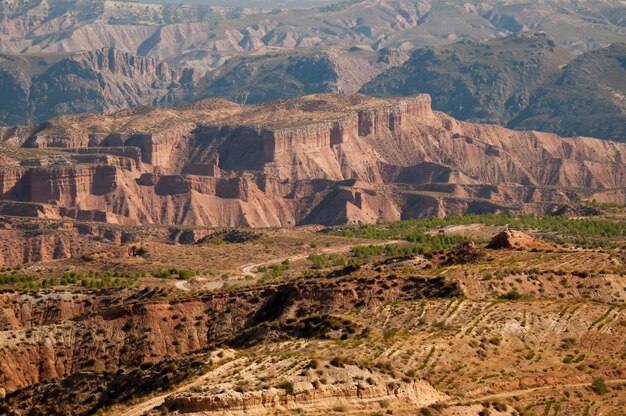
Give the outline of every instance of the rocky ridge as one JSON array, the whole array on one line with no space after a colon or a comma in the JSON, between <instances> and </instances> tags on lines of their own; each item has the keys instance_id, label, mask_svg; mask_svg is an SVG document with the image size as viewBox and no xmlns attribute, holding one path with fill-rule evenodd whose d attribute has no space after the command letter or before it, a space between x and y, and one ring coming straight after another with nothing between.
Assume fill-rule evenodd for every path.
<instances>
[{"instance_id":1,"label":"rocky ridge","mask_svg":"<svg viewBox=\"0 0 626 416\"><path fill-rule=\"evenodd\" d=\"M325 287L315 282L302 287L292 284L246 290L240 293L233 308L233 298L227 293L217 293L170 303L159 299L157 291L146 290L139 294L102 291L99 295L75 293L50 293L35 297L28 295L9 295L4 297L0 324L8 338L0 339L0 373L4 376L2 386L8 391L47 380L66 376L91 368L111 371L140 364L146 356L155 360L185 354L216 343L237 346L257 344L277 336L307 337L293 328L272 327L271 323L283 316L289 316L294 306L305 306L320 313L350 309L359 297L374 306L389 301L418 298L425 293L434 297L448 298L459 294L458 287L452 284L415 278L406 280L409 289L386 290L383 296L373 297L375 292L383 283L349 285L339 282ZM179 320L183 317L207 316L199 325L191 319ZM173 343L182 329L186 335ZM136 327L128 328L129 319L136 323ZM52 327L62 336L56 339Z\"/></svg>"},{"instance_id":2,"label":"rocky ridge","mask_svg":"<svg viewBox=\"0 0 626 416\"><path fill-rule=\"evenodd\" d=\"M618 43L582 54L575 59L547 33L524 33L478 43L465 41L443 46L430 46L415 50L403 65L388 69L363 86L359 92L382 97L409 95L419 92L432 94L434 108L466 121L501 124L514 129L549 131L564 136L586 135L610 140L625 141L626 93L626 43Z\"/></svg>"},{"instance_id":3,"label":"rocky ridge","mask_svg":"<svg viewBox=\"0 0 626 416\"><path fill-rule=\"evenodd\" d=\"M209 72L190 88L175 90L165 99L166 103L184 104L211 97L219 97L242 103L253 104L278 99L284 99L319 93L355 93L367 82L386 69L402 64L409 56L409 52L399 49L387 48L375 52L365 48L355 47L347 50L338 48L304 48L286 52L271 52L264 54L245 54L231 58L214 70Z\"/></svg>"},{"instance_id":4,"label":"rocky ridge","mask_svg":"<svg viewBox=\"0 0 626 416\"><path fill-rule=\"evenodd\" d=\"M41 55L0 55L0 93L4 98L0 104L0 124L28 124L37 123L56 115L89 111L100 113L106 113L132 107L154 104L163 100L169 93L197 80L202 73L192 69L176 69L149 57L139 56L112 48L107 47L99 49L71 54Z\"/></svg>"},{"instance_id":5,"label":"rocky ridge","mask_svg":"<svg viewBox=\"0 0 626 416\"><path fill-rule=\"evenodd\" d=\"M31 129L5 129L4 138L10 145L4 152L6 163L0 172L1 212L5 214L102 221L123 224L172 224L269 227L311 223L332 224L351 222L370 222L419 216L471 212L548 212L572 200L583 199L625 203L625 145L587 138L563 139L548 133L511 131L501 127L463 123L430 109L430 96L382 100L359 95L314 95L299 99L244 106L217 100L171 110L148 109L125 110L108 116L84 115L58 117Z\"/></svg>"},{"instance_id":6,"label":"rocky ridge","mask_svg":"<svg viewBox=\"0 0 626 416\"><path fill-rule=\"evenodd\" d=\"M365 0L314 7L312 3L285 6L282 2L269 7L224 7L197 3L185 4L90 0L77 2L12 0L0 7L0 92L7 99L0 104L0 124L8 125L38 123L55 115L88 111L104 113L141 105L174 106L209 97L220 97L244 103L254 103L318 93L355 92L365 84L364 93L388 96L431 92L435 108L465 121L495 122L511 128L550 131L563 136L583 135L622 141L624 121L622 51L619 46L611 47L624 40L623 3L618 0L576 2L552 0L535 4L518 0L421 2ZM140 74L140 69L113 73L92 63L91 57L72 59L74 55L96 55L112 49L130 56L119 60L155 60L145 66L176 68L177 76L163 76L168 70ZM525 49L525 35L546 32L552 37L548 48L532 43ZM562 67L577 54L588 52L587 59L577 60L558 77ZM372 77L401 64L399 72L387 72L371 84ZM407 65L402 65L413 49L418 48ZM514 41L503 41L505 54L496 46L504 38ZM490 47L485 49L474 44L487 41Z\"/></svg>"},{"instance_id":7,"label":"rocky ridge","mask_svg":"<svg viewBox=\"0 0 626 416\"><path fill-rule=\"evenodd\" d=\"M124 51L188 66L217 67L227 58L243 52L265 51L275 48L286 50L309 47L339 45L363 45L374 50L390 47L410 49L431 44L444 44L464 39L481 40L529 30L545 30L559 35L559 42L572 50L583 51L620 41L624 34L623 21L619 15L624 6L619 0L576 2L553 0L537 3L518 1L471 1L451 0L447 2L370 0L333 4L308 10L293 10L277 8L247 8L221 7L193 4L148 4L120 1L88 0L79 2L61 1L52 2L16 0L4 6L0 12L0 49L6 52L45 53L74 52L115 46Z\"/></svg>"}]
</instances>

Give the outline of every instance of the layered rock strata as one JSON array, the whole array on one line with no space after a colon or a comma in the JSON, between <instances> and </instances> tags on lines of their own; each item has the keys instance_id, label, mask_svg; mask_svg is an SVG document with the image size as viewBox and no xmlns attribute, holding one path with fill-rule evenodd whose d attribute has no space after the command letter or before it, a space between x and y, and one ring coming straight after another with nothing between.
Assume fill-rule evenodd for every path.
<instances>
[{"instance_id":1,"label":"layered rock strata","mask_svg":"<svg viewBox=\"0 0 626 416\"><path fill-rule=\"evenodd\" d=\"M383 100L357 95L318 95L254 106L242 106L218 100L172 110L143 109L125 110L108 116L84 115L58 117L33 128L7 129L2 135L9 148L2 155L7 162L0 171L0 213L15 215L15 204L29 205L23 215L82 218L125 224L172 224L269 227L314 223L330 224L395 220L407 217L501 211L547 213L573 200L588 199L625 204L626 200L626 145L586 138L563 139L555 135L530 131L518 132L496 126L465 123L431 110L429 95Z\"/></svg>"}]
</instances>

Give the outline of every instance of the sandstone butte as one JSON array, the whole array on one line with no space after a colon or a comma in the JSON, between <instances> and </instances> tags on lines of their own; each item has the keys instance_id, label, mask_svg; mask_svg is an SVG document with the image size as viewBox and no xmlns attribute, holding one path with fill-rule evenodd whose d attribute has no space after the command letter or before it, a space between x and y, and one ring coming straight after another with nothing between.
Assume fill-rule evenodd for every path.
<instances>
[{"instance_id":1,"label":"sandstone butte","mask_svg":"<svg viewBox=\"0 0 626 416\"><path fill-rule=\"evenodd\" d=\"M626 203L626 145L589 138L565 138L533 131L513 131L502 127L461 122L431 109L429 95L383 100L360 95L316 95L246 107L216 98L175 109L135 108L107 115L81 114L56 117L37 126L0 128L0 215L91 220L127 225L158 224L270 227L316 223L329 225L342 223L388 221L417 216L491 212L522 212L542 214L558 210L572 200L593 199L603 202Z\"/></svg>"}]
</instances>

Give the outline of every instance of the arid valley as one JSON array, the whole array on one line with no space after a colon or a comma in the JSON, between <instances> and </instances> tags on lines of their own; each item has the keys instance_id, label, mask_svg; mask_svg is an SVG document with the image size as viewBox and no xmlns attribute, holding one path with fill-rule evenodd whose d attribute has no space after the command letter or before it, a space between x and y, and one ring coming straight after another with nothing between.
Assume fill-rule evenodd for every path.
<instances>
[{"instance_id":1,"label":"arid valley","mask_svg":"<svg viewBox=\"0 0 626 416\"><path fill-rule=\"evenodd\" d=\"M59 415L177 415L626 416L626 7L622 1L419 0L247 0L229 1L7 0L0 2L0 414L16 416Z\"/></svg>"}]
</instances>

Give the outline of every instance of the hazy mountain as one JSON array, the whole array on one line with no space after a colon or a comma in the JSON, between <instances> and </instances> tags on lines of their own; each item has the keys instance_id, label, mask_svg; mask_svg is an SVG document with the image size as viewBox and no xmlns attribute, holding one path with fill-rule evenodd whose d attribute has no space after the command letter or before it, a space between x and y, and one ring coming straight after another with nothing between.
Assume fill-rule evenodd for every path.
<instances>
[{"instance_id":1,"label":"hazy mountain","mask_svg":"<svg viewBox=\"0 0 626 416\"><path fill-rule=\"evenodd\" d=\"M290 8L308 8L327 5L334 3L341 3L343 0L186 0L185 4L220 6L250 8L263 8L267 7ZM162 4L166 5L171 4L180 4L180 0L133 0L139 3L158 4Z\"/></svg>"},{"instance_id":2,"label":"hazy mountain","mask_svg":"<svg viewBox=\"0 0 626 416\"><path fill-rule=\"evenodd\" d=\"M566 135L582 133L607 138L623 139L622 80L617 48L610 59L601 53L562 69L577 54L623 41L626 35L625 5L618 0L586 1L548 0L536 3L517 0L446 0L442 1L368 0L337 3L314 7L311 2L287 2L287 8L265 0L225 5L195 1L188 5L170 1L142 2L91 0L17 0L0 4L0 50L5 53L1 63L0 87L7 98L1 105L0 121L6 124L39 121L56 114L86 111L105 112L130 106L150 104L168 105L183 104L207 97L221 97L250 103L322 92L363 92L384 96L430 92L435 106L461 119L497 123L513 127L546 129ZM136 78L137 71L99 76L99 65L72 58L85 52L113 49L138 57L150 57L152 67L163 65L178 74L165 81L159 69ZM575 81L577 88L561 88ZM201 71L182 70L177 68L197 68Z\"/></svg>"},{"instance_id":3,"label":"hazy mountain","mask_svg":"<svg viewBox=\"0 0 626 416\"><path fill-rule=\"evenodd\" d=\"M220 97L241 102L255 103L282 98L292 98L307 94L329 92L355 93L365 83L390 66L401 64L409 55L401 50L385 50L378 52L356 50L348 51L335 49L323 50L305 50L300 52L242 56L231 59L215 70L205 75L200 71L188 68L179 70L148 57L141 57L113 49L105 48L94 51L71 54L54 54L20 55L0 54L0 93L4 98L0 104L0 124L30 124L42 121L56 115L86 112L102 113L143 105L158 105L163 106L182 105L210 97Z\"/></svg>"},{"instance_id":4,"label":"hazy mountain","mask_svg":"<svg viewBox=\"0 0 626 416\"><path fill-rule=\"evenodd\" d=\"M194 71L173 69L148 57L140 57L113 49L105 48L98 50L67 55L63 54L45 55L0 55L0 124L23 124L39 122L55 115L85 112L105 113L111 111L135 106L155 104L160 98L169 92L191 82L194 78Z\"/></svg>"},{"instance_id":5,"label":"hazy mountain","mask_svg":"<svg viewBox=\"0 0 626 416\"><path fill-rule=\"evenodd\" d=\"M531 98L530 106L509 124L516 128L558 132L564 135L583 135L620 140L626 140L626 43L619 43L606 48L585 53L564 67L559 77L541 86Z\"/></svg>"},{"instance_id":6,"label":"hazy mountain","mask_svg":"<svg viewBox=\"0 0 626 416\"><path fill-rule=\"evenodd\" d=\"M52 2L40 0L17 0L0 4L0 51L18 53L71 52L109 47L178 64L208 67L216 67L233 55L279 48L287 50L313 46L350 46L359 45L377 50L387 47L412 49L424 46L444 44L466 39L484 40L529 30L544 30L553 35L556 42L571 50L579 52L622 41L626 33L624 25L624 4L618 0L584 2L560 0L529 2L518 0L438 0L363 0L330 5L307 10L270 7L247 8L175 3L157 4L96 0L59 0Z\"/></svg>"},{"instance_id":7,"label":"hazy mountain","mask_svg":"<svg viewBox=\"0 0 626 416\"><path fill-rule=\"evenodd\" d=\"M383 97L408 95L424 91L432 95L434 108L448 113L460 119L481 122L495 123L518 129L530 129L555 132L563 136L585 135L622 141L626 139L626 107L624 97L626 93L626 44L616 44L604 49L585 53L570 62L571 55L558 46L550 37L542 34L529 35L524 34L482 43L465 42L439 47L419 48L403 65L387 70L362 87L361 92Z\"/></svg>"},{"instance_id":8,"label":"hazy mountain","mask_svg":"<svg viewBox=\"0 0 626 416\"><path fill-rule=\"evenodd\" d=\"M275 99L292 98L307 94L336 92L351 93L356 92L367 82L384 70L392 66L401 64L408 56L407 52L400 50L384 50L380 52L365 51L355 48L347 51L338 49L316 50L307 50L289 53L272 53L264 55L251 55L232 58L214 71L210 72L191 88L174 91L186 93L177 97L176 103L190 102L210 97L220 97L239 102L256 103Z\"/></svg>"},{"instance_id":9,"label":"hazy mountain","mask_svg":"<svg viewBox=\"0 0 626 416\"><path fill-rule=\"evenodd\" d=\"M378 96L399 96L425 92L433 96L433 107L461 119L502 124L506 124L528 106L530 96L542 83L559 73L560 67L573 58L569 53L557 46L551 38L542 34L512 36L483 43L463 42L445 46L421 48L415 51L403 65L388 70L364 86L361 92Z\"/></svg>"}]
</instances>

